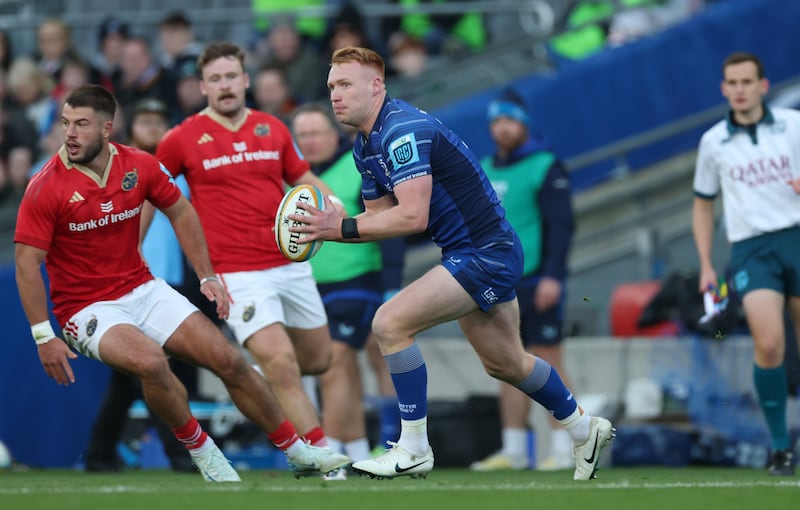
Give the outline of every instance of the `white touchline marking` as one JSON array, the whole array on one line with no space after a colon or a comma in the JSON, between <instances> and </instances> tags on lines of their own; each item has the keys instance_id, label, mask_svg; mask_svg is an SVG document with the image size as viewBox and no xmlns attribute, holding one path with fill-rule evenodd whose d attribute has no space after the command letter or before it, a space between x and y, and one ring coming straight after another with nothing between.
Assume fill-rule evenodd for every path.
<instances>
[{"instance_id":1,"label":"white touchline marking","mask_svg":"<svg viewBox=\"0 0 800 510\"><path fill-rule=\"evenodd\" d=\"M700 482L665 482L618 481L611 483L597 482L567 484L552 484L532 482L525 484L466 484L438 483L434 481L420 482L408 485L389 485L379 481L372 484L342 484L319 486L304 486L290 487L269 485L269 481L246 481L239 484L208 484L199 490L211 492L273 492L277 493L344 492L416 492L423 491L442 492L465 491L552 491L641 489L660 490L680 488L685 489L779 487L800 488L800 480L785 480L775 481L766 480L762 481ZM199 486L168 486L148 487L140 485L100 485L96 486L64 487L0 487L0 495L70 494L161 493L196 493Z\"/></svg>"}]
</instances>

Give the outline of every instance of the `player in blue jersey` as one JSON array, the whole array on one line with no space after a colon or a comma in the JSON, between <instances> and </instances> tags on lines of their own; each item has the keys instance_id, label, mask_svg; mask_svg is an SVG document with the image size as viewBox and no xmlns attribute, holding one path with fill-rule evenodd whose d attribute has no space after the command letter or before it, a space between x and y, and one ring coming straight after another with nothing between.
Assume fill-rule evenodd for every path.
<instances>
[{"instance_id":1,"label":"player in blue jersey","mask_svg":"<svg viewBox=\"0 0 800 510\"><path fill-rule=\"evenodd\" d=\"M585 414L549 363L524 351L520 338L519 309L514 288L521 276L523 265L522 247L490 183L472 152L458 137L435 118L402 101L388 97L384 83L384 61L375 51L348 46L333 53L328 80L331 100L336 119L359 130L352 154L361 175L365 213L346 218L343 210L328 201L324 210L307 207L310 217L295 218L308 223L294 230L308 234L307 241L321 239L348 242L365 242L428 231L443 253L440 263L381 306L373 319L372 329L386 361L397 392L401 414L401 434L397 443L379 457L354 463L353 470L372 477L424 476L433 468L434 458L427 436L427 369L414 335L440 323L456 319L489 375L515 386L548 409L572 436L576 458L575 480L593 479L602 449L612 440L614 430L609 420Z\"/></svg>"}]
</instances>

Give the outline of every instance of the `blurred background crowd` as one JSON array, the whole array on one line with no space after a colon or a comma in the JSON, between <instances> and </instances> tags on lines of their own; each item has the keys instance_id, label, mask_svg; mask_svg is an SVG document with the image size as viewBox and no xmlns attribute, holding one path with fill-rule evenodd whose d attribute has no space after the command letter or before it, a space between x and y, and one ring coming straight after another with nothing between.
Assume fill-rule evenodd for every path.
<instances>
[{"instance_id":1,"label":"blurred background crowd","mask_svg":"<svg viewBox=\"0 0 800 510\"><path fill-rule=\"evenodd\" d=\"M172 125L206 106L199 88L195 62L206 41L228 39L244 47L251 79L250 106L273 114L286 121L298 105L326 98L327 59L336 48L352 45L369 46L380 52L387 62L389 94L421 102L423 107L437 106L444 100L436 98L436 81L428 78L442 68L467 62L470 57L524 42L526 71L548 72L607 47L624 43L676 23L700 11L709 0L580 0L492 1L394 0L368 2L361 0L242 0L230 2L134 2L138 4L109 2L0 1L0 264L11 263L13 251L12 237L17 208L28 179L61 145L59 117L61 99L72 89L88 82L99 83L111 89L121 103L114 139L128 142L130 109L141 98L158 98L168 105ZM507 71L491 71L491 81L468 84L476 90L512 77Z\"/></svg>"}]
</instances>

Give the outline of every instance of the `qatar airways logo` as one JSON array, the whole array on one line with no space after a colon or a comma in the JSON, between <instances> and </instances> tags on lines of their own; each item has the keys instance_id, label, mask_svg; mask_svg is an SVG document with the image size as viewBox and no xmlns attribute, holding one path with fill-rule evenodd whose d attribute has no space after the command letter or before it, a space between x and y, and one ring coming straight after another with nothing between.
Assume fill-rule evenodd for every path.
<instances>
[{"instance_id":1,"label":"qatar airways logo","mask_svg":"<svg viewBox=\"0 0 800 510\"><path fill-rule=\"evenodd\" d=\"M271 160L276 161L280 161L280 153L277 151L258 150L256 151L246 151L202 160L204 170L210 170L224 166Z\"/></svg>"},{"instance_id":2,"label":"qatar airways logo","mask_svg":"<svg viewBox=\"0 0 800 510\"><path fill-rule=\"evenodd\" d=\"M780 156L756 159L741 165L734 165L729 168L729 175L732 180L744 183L751 187L755 187L775 182L785 183L793 179L790 157L786 155L778 155Z\"/></svg>"}]
</instances>

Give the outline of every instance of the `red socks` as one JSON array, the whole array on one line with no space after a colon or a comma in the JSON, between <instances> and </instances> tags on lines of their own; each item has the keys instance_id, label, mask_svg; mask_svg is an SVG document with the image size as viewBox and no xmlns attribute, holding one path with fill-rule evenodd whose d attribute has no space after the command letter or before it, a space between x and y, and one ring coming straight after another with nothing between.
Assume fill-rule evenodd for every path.
<instances>
[{"instance_id":1,"label":"red socks","mask_svg":"<svg viewBox=\"0 0 800 510\"><path fill-rule=\"evenodd\" d=\"M277 429L268 434L268 438L272 441L275 446L284 451L288 449L294 443L300 439L293 425L289 420L285 420Z\"/></svg>"},{"instance_id":2,"label":"red socks","mask_svg":"<svg viewBox=\"0 0 800 510\"><path fill-rule=\"evenodd\" d=\"M206 433L201 427L199 423L193 415L188 422L181 427L172 429L176 437L187 449L191 450L199 448L204 444L208 437Z\"/></svg>"},{"instance_id":3,"label":"red socks","mask_svg":"<svg viewBox=\"0 0 800 510\"><path fill-rule=\"evenodd\" d=\"M319 447L327 446L327 440L324 431L319 427L315 427L302 437L313 446L321 446Z\"/></svg>"}]
</instances>

